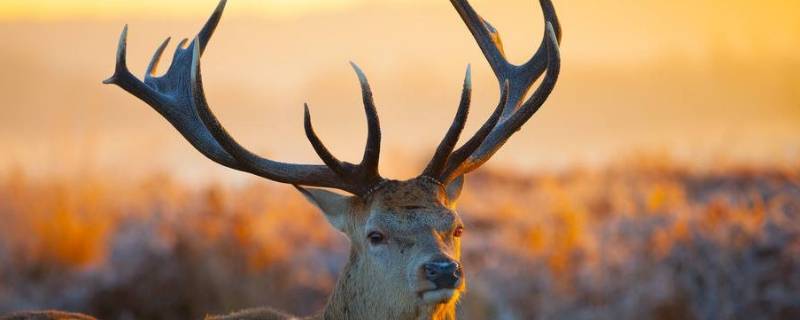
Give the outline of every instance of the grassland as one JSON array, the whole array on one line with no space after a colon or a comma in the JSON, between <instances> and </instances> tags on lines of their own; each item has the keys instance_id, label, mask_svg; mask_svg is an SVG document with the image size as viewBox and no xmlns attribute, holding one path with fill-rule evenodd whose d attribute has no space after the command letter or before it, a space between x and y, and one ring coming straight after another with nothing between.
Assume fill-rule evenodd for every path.
<instances>
[{"instance_id":1,"label":"grassland","mask_svg":"<svg viewBox=\"0 0 800 320\"><path fill-rule=\"evenodd\" d=\"M470 288L459 310L465 319L788 319L800 317L800 165L764 168L733 166L711 170L693 168L655 157L617 162L603 169L573 169L551 174L523 175L511 171L487 170L470 177L460 208L467 225L464 251ZM29 308L57 308L90 313L105 319L199 319L202 315L267 304L299 314L308 314L322 307L347 256L347 242L289 187L261 182L234 187L217 184L190 186L160 174L134 181L112 181L100 176L64 179L33 179L18 170L0 179L0 313Z\"/></svg>"}]
</instances>

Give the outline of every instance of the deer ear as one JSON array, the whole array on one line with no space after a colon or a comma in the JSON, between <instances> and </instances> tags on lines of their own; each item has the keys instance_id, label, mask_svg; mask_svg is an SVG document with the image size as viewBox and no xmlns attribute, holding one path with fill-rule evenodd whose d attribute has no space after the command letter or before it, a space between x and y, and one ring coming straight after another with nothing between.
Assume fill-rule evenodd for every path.
<instances>
[{"instance_id":1,"label":"deer ear","mask_svg":"<svg viewBox=\"0 0 800 320\"><path fill-rule=\"evenodd\" d=\"M322 189L314 188L306 188L295 185L295 188L299 191L313 204L321 210L331 224L340 231L344 231L346 224L346 220L352 210L353 204L353 197L343 195Z\"/></svg>"},{"instance_id":2,"label":"deer ear","mask_svg":"<svg viewBox=\"0 0 800 320\"><path fill-rule=\"evenodd\" d=\"M464 182L464 175L461 175L452 181L447 185L445 189L447 198L450 203L453 203L457 201L460 195L463 188Z\"/></svg>"}]
</instances>

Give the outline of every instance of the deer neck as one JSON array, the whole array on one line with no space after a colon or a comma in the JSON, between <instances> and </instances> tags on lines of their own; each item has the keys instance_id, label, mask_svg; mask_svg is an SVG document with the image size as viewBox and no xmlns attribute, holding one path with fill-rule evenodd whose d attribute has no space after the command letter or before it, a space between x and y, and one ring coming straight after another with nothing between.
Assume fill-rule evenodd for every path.
<instances>
[{"instance_id":1,"label":"deer neck","mask_svg":"<svg viewBox=\"0 0 800 320\"><path fill-rule=\"evenodd\" d=\"M370 280L379 275L374 274L361 260L356 250L351 250L350 259L338 279L337 284L320 318L325 320L348 319L388 319L411 320L456 320L455 302L431 306L419 305L415 299L410 299L404 295L386 289Z\"/></svg>"}]
</instances>

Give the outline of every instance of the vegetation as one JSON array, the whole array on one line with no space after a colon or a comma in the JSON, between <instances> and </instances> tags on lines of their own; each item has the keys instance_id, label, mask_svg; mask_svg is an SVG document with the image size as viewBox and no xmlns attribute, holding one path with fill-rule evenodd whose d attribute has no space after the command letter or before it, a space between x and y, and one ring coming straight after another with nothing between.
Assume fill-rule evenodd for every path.
<instances>
[{"instance_id":1,"label":"vegetation","mask_svg":"<svg viewBox=\"0 0 800 320\"><path fill-rule=\"evenodd\" d=\"M470 177L459 207L468 228L463 242L469 290L459 308L465 319L800 319L800 165L767 168L727 167L723 169L703 170L652 158L619 162L601 170L575 169L553 174L524 175L517 172L484 170ZM267 305L306 315L322 307L347 256L345 239L290 187L261 182L237 187L211 185L198 188L177 182L166 175L156 175L134 183L110 180L100 176L77 179L33 179L18 171L0 179L0 314L27 309L54 308L84 312L106 319L198 319L209 313L221 313L246 307Z\"/></svg>"}]
</instances>

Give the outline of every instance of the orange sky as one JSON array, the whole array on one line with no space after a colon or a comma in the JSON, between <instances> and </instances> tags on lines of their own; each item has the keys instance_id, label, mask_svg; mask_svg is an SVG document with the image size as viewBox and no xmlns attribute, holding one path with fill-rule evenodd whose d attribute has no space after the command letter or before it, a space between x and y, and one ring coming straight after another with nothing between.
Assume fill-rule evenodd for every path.
<instances>
[{"instance_id":1,"label":"orange sky","mask_svg":"<svg viewBox=\"0 0 800 320\"><path fill-rule=\"evenodd\" d=\"M110 17L127 16L179 16L188 17L205 11L209 4L213 5L216 1L178 0L165 1L151 0L131 1L119 0L114 1L104 0L5 0L0 5L0 17L9 18L21 18L58 19L80 16ZM247 12L275 16L293 16L322 11L346 8L366 3L364 0L235 0L235 5L240 8L245 8ZM400 0L400 2L410 3L419 1Z\"/></svg>"},{"instance_id":2,"label":"orange sky","mask_svg":"<svg viewBox=\"0 0 800 320\"><path fill-rule=\"evenodd\" d=\"M717 154L761 161L786 156L800 158L800 19L800 1L690 0L565 0L555 1L564 29L562 77L551 99L491 162L495 165L513 165L521 168L562 167L574 164L602 162L626 152L662 150L692 158ZM363 126L356 83L346 61L358 61L372 80L385 130L386 167L393 168L433 148L453 115L464 66L472 62L475 82L474 115L466 130L474 130L496 101L497 86L479 50L447 1L407 0L287 0L281 1L231 0L203 65L208 97L227 127L248 146L280 160L318 162L302 134L301 103L310 101L320 132L331 147L346 160L357 156L362 146ZM191 149L156 113L118 89L98 84L111 72L117 36L123 24L130 24L128 64L139 75L157 44L167 36L192 37L216 4L216 0L159 1L155 0L5 0L0 2L0 69L8 71L0 74L0 143L0 171L17 164L55 171L95 166L111 169L135 157L137 165L194 175L200 172L224 173ZM510 58L518 62L528 57L541 39L541 18L534 0L472 0L478 10L500 30Z\"/></svg>"},{"instance_id":3,"label":"orange sky","mask_svg":"<svg viewBox=\"0 0 800 320\"><path fill-rule=\"evenodd\" d=\"M609 59L609 55L637 59L642 55L652 55L665 50L663 45L654 46L652 42L670 45L675 53L700 57L712 50L726 50L729 55L744 55L752 58L764 52L786 56L795 56L800 46L800 22L796 15L800 10L800 1L765 0L761 1L735 0L679 0L665 1L615 0L571 0L567 1L554 1L562 15L569 23L571 40L583 45L576 48L580 54L590 59ZM0 21L96 20L139 19L144 18L194 20L207 14L216 4L217 0L141 0L137 1L117 0L0 0ZM368 7L374 10L400 10L412 8L418 12L439 12L450 9L447 1L405 0L232 0L226 13L228 20L246 16L262 19L299 19L309 16L335 14L346 15L350 12ZM535 1L521 0L472 0L473 4L505 33L515 33L531 31L517 26L526 21L535 21L536 17L528 14L534 12ZM624 47L604 45L595 41L608 38L626 42ZM510 43L512 50L516 43Z\"/></svg>"}]
</instances>

